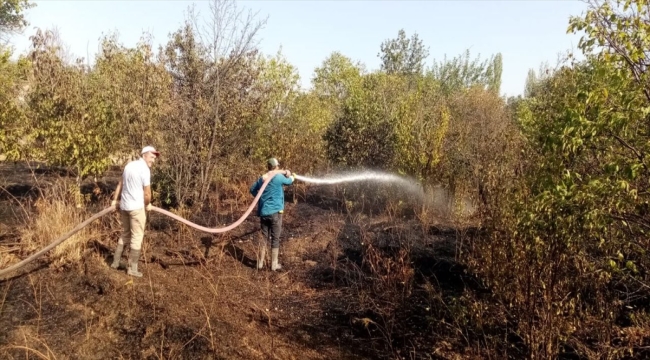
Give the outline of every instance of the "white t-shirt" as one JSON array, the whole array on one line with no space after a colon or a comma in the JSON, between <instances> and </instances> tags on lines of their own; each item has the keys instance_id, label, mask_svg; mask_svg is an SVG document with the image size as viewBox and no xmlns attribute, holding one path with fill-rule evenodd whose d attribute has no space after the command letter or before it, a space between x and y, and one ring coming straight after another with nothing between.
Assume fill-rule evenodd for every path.
<instances>
[{"instance_id":1,"label":"white t-shirt","mask_svg":"<svg viewBox=\"0 0 650 360\"><path fill-rule=\"evenodd\" d=\"M122 178L122 188L120 206L121 210L130 211L142 209L145 207L144 200L144 186L150 186L150 170L143 158L132 161L125 166Z\"/></svg>"}]
</instances>

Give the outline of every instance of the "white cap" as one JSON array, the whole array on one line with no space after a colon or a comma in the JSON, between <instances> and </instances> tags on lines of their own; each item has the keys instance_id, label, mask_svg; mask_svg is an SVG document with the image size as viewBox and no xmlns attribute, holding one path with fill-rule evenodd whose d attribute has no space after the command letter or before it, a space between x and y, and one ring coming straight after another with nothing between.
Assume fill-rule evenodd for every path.
<instances>
[{"instance_id":1,"label":"white cap","mask_svg":"<svg viewBox=\"0 0 650 360\"><path fill-rule=\"evenodd\" d=\"M148 152L150 152L154 153L157 157L160 156L160 152L156 151L156 149L152 146L147 146L143 148L141 152L141 155L143 155Z\"/></svg>"}]
</instances>

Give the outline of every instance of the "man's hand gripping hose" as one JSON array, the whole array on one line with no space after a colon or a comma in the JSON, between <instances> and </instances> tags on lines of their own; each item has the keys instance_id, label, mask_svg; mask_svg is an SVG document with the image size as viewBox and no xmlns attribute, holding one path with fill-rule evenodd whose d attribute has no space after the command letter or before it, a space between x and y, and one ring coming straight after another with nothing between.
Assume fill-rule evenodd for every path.
<instances>
[{"instance_id":1,"label":"man's hand gripping hose","mask_svg":"<svg viewBox=\"0 0 650 360\"><path fill-rule=\"evenodd\" d=\"M158 212L198 230L211 234L222 233L232 230L241 224L253 210L268 183L273 179L274 175L281 174L288 177L293 176L295 180L295 174L291 174L289 170L274 170L264 174L267 175L255 198L244 214L235 222L223 228L209 228L196 224L163 209L153 206L149 204L147 209ZM0 277L1 277L24 266L33 261L54 248L72 236L91 223L105 215L116 211L119 202L112 201L110 206L99 212L78 225L70 231L58 238L47 246L23 260L0 271Z\"/></svg>"}]
</instances>

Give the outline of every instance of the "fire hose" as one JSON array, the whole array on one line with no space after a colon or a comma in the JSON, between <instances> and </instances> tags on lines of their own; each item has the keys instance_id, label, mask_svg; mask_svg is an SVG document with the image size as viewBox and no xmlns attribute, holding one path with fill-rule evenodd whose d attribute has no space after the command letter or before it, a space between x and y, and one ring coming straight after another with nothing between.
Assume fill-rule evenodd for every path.
<instances>
[{"instance_id":1,"label":"fire hose","mask_svg":"<svg viewBox=\"0 0 650 360\"><path fill-rule=\"evenodd\" d=\"M235 222L225 227L219 228L209 228L196 224L166 210L151 205L151 210L162 214L196 229L210 234L223 233L232 230L241 224L253 210L268 183L278 174L285 174L285 170L274 170L266 173L267 178L263 183L253 201L244 214ZM72 236L91 223L105 215L116 211L116 207L110 206L90 217L67 233L58 238L47 246L23 260L0 271L0 277L24 266L33 261L54 248Z\"/></svg>"}]
</instances>

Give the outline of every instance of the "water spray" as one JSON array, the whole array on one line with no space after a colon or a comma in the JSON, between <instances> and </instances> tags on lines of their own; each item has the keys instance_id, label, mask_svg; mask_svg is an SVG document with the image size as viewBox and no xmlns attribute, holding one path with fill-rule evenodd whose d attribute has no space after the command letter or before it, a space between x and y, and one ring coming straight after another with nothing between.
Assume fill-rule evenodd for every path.
<instances>
[{"instance_id":1,"label":"water spray","mask_svg":"<svg viewBox=\"0 0 650 360\"><path fill-rule=\"evenodd\" d=\"M313 178L299 175L295 175L295 179L308 183L319 185L331 185L349 182L372 181L387 183L393 183L401 185L406 190L421 197L424 197L424 190L422 186L414 180L406 177L398 176L394 174L374 171L364 171L362 172L352 173L321 178Z\"/></svg>"}]
</instances>

